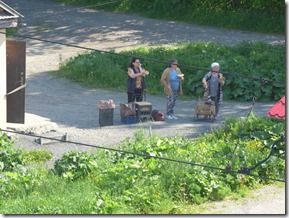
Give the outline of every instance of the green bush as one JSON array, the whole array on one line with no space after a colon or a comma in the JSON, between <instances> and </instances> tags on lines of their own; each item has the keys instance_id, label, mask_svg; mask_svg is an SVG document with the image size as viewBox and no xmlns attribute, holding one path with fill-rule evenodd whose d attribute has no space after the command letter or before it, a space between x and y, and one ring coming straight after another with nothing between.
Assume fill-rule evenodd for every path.
<instances>
[{"instance_id":1,"label":"green bush","mask_svg":"<svg viewBox=\"0 0 289 218\"><path fill-rule=\"evenodd\" d=\"M251 167L268 157L273 143L280 138L285 131L285 120L279 120L271 118L259 118L252 115L247 119L227 118L222 128L215 129L210 133L206 133L195 139L187 139L180 137L161 138L153 134L149 137L142 131L137 132L134 139L127 139L117 146L117 149L144 155L128 154L112 151L99 150L94 153L72 151L65 154L56 162L52 170L19 167L12 172L5 172L0 175L0 201L2 214L126 214L173 214L188 213L188 206L194 204L200 204L212 200L220 200L237 193L241 194L248 190L258 187L263 184L271 184L271 180L236 173L242 166ZM285 141L277 144L270 158L251 172L256 175L285 180ZM10 141L4 136L1 144L11 148ZM231 163L231 172L217 169L225 169L228 163ZM154 156L168 159L161 160L154 158ZM178 162L168 161L170 159ZM186 164L180 161L191 163Z\"/></svg>"},{"instance_id":2,"label":"green bush","mask_svg":"<svg viewBox=\"0 0 289 218\"><path fill-rule=\"evenodd\" d=\"M224 127L211 133L205 134L197 139L191 140L178 137L162 138L154 135L148 138L141 132L137 133L135 141L127 140L120 144L118 149L148 156L143 156L107 151L94 155L83 154L86 160L95 160L98 164L98 168L93 170L90 166L90 161L78 161L82 153L69 153L69 161L66 154L61 160L62 175L66 174L72 170L75 175L77 170L82 175L81 179L89 178L92 183L101 190L98 198L99 206L96 210L103 213L111 213L124 202L127 208L137 213L151 213L162 204L163 199L169 199L173 202L184 202L200 204L210 200L220 200L231 194L247 188L254 188L264 183L268 184L271 181L246 175L233 173L244 167L253 167L269 155L273 142L277 140L285 129L285 122L268 118L258 118L251 115L248 120L230 119L226 120ZM278 144L279 149L274 152L270 159L255 169L251 173L265 177L285 179L285 142ZM154 159L152 156L177 160L192 163L192 165ZM229 161L234 172L228 172L212 169L212 167L225 169ZM83 173L86 168L92 169L87 173ZM81 169L73 165L82 165ZM282 158L279 153L283 153Z\"/></svg>"},{"instance_id":3,"label":"green bush","mask_svg":"<svg viewBox=\"0 0 289 218\"><path fill-rule=\"evenodd\" d=\"M59 75L94 87L123 90L126 91L127 68L133 56L141 57L142 64L151 74L145 78L149 94L163 94L163 88L160 83L160 78L163 71L167 66L167 62L173 57L177 58L181 69L185 76L185 81L183 85L184 96L196 98L202 97L203 91L201 81L204 75L209 71L209 67L212 62L219 61L221 69L226 79L226 83L223 89L224 100L235 100L246 101L251 100L254 96L259 101L274 101L278 100L285 95L285 47L282 45L274 46L263 43L254 43L244 42L233 47L212 43L199 42L197 43L190 43L168 47L144 47L132 50L120 52L117 56L109 53L86 52L75 57L69 59L61 64ZM265 85L260 84L261 78L269 80Z\"/></svg>"},{"instance_id":4,"label":"green bush","mask_svg":"<svg viewBox=\"0 0 289 218\"><path fill-rule=\"evenodd\" d=\"M87 176L94 170L96 170L98 165L94 157L85 152L78 152L72 151L63 155L63 157L55 162L54 167L54 172L58 175L60 175L66 178L73 180L79 179Z\"/></svg>"},{"instance_id":5,"label":"green bush","mask_svg":"<svg viewBox=\"0 0 289 218\"><path fill-rule=\"evenodd\" d=\"M46 170L40 169L26 170L23 168L21 169L17 169L19 170L13 172L9 171L10 172L4 172L4 173L0 175L0 201L4 200L8 197L16 198L20 196L25 196L32 192L35 188L36 187L41 186L43 182L43 177L46 173Z\"/></svg>"},{"instance_id":6,"label":"green bush","mask_svg":"<svg viewBox=\"0 0 289 218\"><path fill-rule=\"evenodd\" d=\"M22 151L19 149L14 149L13 147L14 145L12 141L8 138L7 134L0 132L0 172L8 171L12 171L17 168L17 167L25 164L25 160L23 156Z\"/></svg>"}]
</instances>

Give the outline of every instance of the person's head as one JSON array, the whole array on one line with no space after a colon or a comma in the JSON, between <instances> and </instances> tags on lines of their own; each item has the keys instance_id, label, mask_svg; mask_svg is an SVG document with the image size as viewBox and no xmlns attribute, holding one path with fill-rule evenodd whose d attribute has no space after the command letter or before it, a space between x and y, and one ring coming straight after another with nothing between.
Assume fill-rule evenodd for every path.
<instances>
[{"instance_id":1,"label":"person's head","mask_svg":"<svg viewBox=\"0 0 289 218\"><path fill-rule=\"evenodd\" d=\"M139 67L140 65L140 59L137 57L133 57L130 64L130 67Z\"/></svg>"},{"instance_id":2,"label":"person's head","mask_svg":"<svg viewBox=\"0 0 289 218\"><path fill-rule=\"evenodd\" d=\"M168 66L173 68L177 68L178 64L177 59L174 58L169 61L169 65Z\"/></svg>"},{"instance_id":3,"label":"person's head","mask_svg":"<svg viewBox=\"0 0 289 218\"><path fill-rule=\"evenodd\" d=\"M211 64L211 70L217 72L219 71L220 67L219 63L215 62Z\"/></svg>"}]
</instances>

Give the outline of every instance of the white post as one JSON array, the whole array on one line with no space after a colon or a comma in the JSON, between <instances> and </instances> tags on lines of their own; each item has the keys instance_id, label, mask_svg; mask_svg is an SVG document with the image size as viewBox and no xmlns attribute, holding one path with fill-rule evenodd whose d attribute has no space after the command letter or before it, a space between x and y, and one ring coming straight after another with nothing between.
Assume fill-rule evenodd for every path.
<instances>
[{"instance_id":1,"label":"white post","mask_svg":"<svg viewBox=\"0 0 289 218\"><path fill-rule=\"evenodd\" d=\"M7 103L5 95L6 95L7 88L6 76L7 72L6 67L6 36L5 34L0 34L0 128L2 129L6 129L7 121ZM2 33L6 33L6 29L0 29L0 32Z\"/></svg>"}]
</instances>

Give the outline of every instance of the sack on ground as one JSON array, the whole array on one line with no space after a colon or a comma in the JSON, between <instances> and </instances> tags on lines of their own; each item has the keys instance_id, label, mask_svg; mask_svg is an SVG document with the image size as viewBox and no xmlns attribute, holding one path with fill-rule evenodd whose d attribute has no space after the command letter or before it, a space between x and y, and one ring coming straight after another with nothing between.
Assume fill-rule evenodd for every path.
<instances>
[{"instance_id":1,"label":"sack on ground","mask_svg":"<svg viewBox=\"0 0 289 218\"><path fill-rule=\"evenodd\" d=\"M128 105L125 112L125 116L132 116L136 115L135 104L133 103L128 103Z\"/></svg>"},{"instance_id":2,"label":"sack on ground","mask_svg":"<svg viewBox=\"0 0 289 218\"><path fill-rule=\"evenodd\" d=\"M156 121L164 121L165 120L164 115L164 113L158 110L153 110L151 114L151 115L155 122Z\"/></svg>"}]
</instances>

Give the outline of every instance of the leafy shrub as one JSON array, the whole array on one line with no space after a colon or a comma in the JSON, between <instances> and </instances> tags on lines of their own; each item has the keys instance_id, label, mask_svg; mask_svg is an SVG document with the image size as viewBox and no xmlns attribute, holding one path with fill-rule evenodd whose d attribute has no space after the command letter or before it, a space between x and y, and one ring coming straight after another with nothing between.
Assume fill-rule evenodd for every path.
<instances>
[{"instance_id":1,"label":"leafy shrub","mask_svg":"<svg viewBox=\"0 0 289 218\"><path fill-rule=\"evenodd\" d=\"M61 159L57 160L54 165L54 172L58 175L60 175L71 180L73 180L80 179L85 177L91 172L96 169L97 169L98 165L95 157L91 155L90 155L86 152L78 152L72 151L63 155Z\"/></svg>"},{"instance_id":2,"label":"leafy shrub","mask_svg":"<svg viewBox=\"0 0 289 218\"><path fill-rule=\"evenodd\" d=\"M111 89L114 88L126 90L127 68L132 56L139 56L144 66L151 74L145 78L149 94L163 94L163 88L160 84L160 78L163 70L167 67L165 63L169 61L172 57L177 57L181 69L185 76L185 81L183 84L183 91L185 96L196 98L202 97L204 92L201 81L203 77L209 70L208 68L213 61L219 61L223 75L224 73L226 83L223 89L224 100L233 100L246 101L251 100L254 96L259 101L274 101L278 100L285 95L285 46L274 46L263 43L255 43L244 42L233 47L212 43L199 42L197 43L189 43L165 48L160 46L152 48L146 47L140 48L133 50L120 52L119 55L103 54L95 52L86 52L68 60L61 64L59 75L94 87L107 88ZM261 79L267 80L266 84L262 86ZM151 59L159 62L150 61Z\"/></svg>"},{"instance_id":3,"label":"leafy shrub","mask_svg":"<svg viewBox=\"0 0 289 218\"><path fill-rule=\"evenodd\" d=\"M8 197L27 195L33 191L35 187L41 185L43 176L46 172L46 170L26 170L22 168L14 172L5 172L0 175L0 199L2 198L4 199Z\"/></svg>"},{"instance_id":4,"label":"leafy shrub","mask_svg":"<svg viewBox=\"0 0 289 218\"><path fill-rule=\"evenodd\" d=\"M25 164L25 160L23 156L22 151L19 149L14 149L13 146L13 142L8 138L7 134L3 133L5 134L0 133L0 172L3 171L12 171L19 166L23 165Z\"/></svg>"},{"instance_id":5,"label":"leafy shrub","mask_svg":"<svg viewBox=\"0 0 289 218\"><path fill-rule=\"evenodd\" d=\"M285 121L267 118L259 118L252 115L247 120L231 118L226 120L223 128L213 131L193 140L185 139L180 137L162 138L155 135L148 137L141 131L136 133L135 140L126 140L118 146L118 149L130 152L131 154L108 151L102 151L95 155L89 155L75 152L65 156L54 166L59 175L68 175L70 172L72 176L65 176L65 178L83 178L88 178L99 191L96 201L95 211L102 213L112 213L120 210L124 203L126 210L144 214L151 213L163 205L163 199L170 199L170 202L184 202L200 204L210 200L220 200L233 193L256 187L264 183L270 183L270 180L235 173L243 167L253 167L269 155L272 143L278 139L285 127ZM284 142L279 144L279 150L274 152L268 160L251 172L258 176L285 179L285 160L279 154L285 151ZM226 172L225 169L228 163L231 163L231 172ZM90 166L91 161L96 161L98 167ZM166 158L173 161L160 160L152 157ZM212 168L223 169L225 170L217 170ZM186 162L191 164L179 163Z\"/></svg>"},{"instance_id":6,"label":"leafy shrub","mask_svg":"<svg viewBox=\"0 0 289 218\"><path fill-rule=\"evenodd\" d=\"M131 214L183 213L183 209L177 206L182 204L200 204L210 200L220 200L234 193L242 194L246 191L272 181L256 177L225 171L226 165L230 161L233 171L237 171L242 167L253 167L269 155L273 143L280 138L285 129L285 121L269 118L259 118L252 115L247 119L243 118L230 118L225 120L222 128L214 130L195 139L187 139L176 136L168 138L163 138L156 135L146 136L143 131L137 132L134 139L127 139L117 147L132 154L100 150L95 153L77 152L69 152L65 154L56 162L52 171L27 169L19 167L12 172L3 172L0 177L0 203L4 205L14 204L14 209L2 209L5 213L13 211L24 213L43 213L47 214L58 213L69 214L74 213ZM270 158L265 162L253 170L253 174L265 177L285 179L285 142L280 141ZM167 160L162 160L153 157L163 158ZM16 198L18 207L15 202Z\"/></svg>"}]
</instances>

